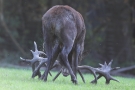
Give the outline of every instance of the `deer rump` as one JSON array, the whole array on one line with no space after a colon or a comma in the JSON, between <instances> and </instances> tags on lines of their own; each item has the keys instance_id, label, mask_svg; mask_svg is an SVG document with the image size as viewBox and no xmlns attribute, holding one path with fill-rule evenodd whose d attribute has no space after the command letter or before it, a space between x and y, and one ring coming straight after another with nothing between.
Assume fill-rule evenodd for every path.
<instances>
[{"instance_id":1,"label":"deer rump","mask_svg":"<svg viewBox=\"0 0 135 90\"><path fill-rule=\"evenodd\" d=\"M47 67L44 73L41 78L42 79L45 81L47 81L47 79L48 73L55 61L58 56L63 65L68 69L70 76L71 74L71 79L73 83L77 83L76 76L78 63L81 59L83 50L84 50L84 45L85 33L86 33L84 21L80 13L68 6L61 5L57 5L48 10L43 16L42 19L43 32L44 42L45 43L44 45L48 60L47 65Z\"/></svg>"}]
</instances>

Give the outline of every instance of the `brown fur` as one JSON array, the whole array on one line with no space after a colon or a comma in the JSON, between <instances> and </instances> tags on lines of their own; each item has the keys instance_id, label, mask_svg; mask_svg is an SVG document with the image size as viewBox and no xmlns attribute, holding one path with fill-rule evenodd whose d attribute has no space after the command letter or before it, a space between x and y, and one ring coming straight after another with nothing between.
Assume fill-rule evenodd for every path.
<instances>
[{"instance_id":1,"label":"brown fur","mask_svg":"<svg viewBox=\"0 0 135 90\"><path fill-rule=\"evenodd\" d=\"M63 61L63 62L67 68L71 76L71 80L75 83L77 83L76 76L77 71L78 61L80 61L84 47L84 45L85 33L86 33L84 21L80 13L75 10L72 8L68 6L60 5L56 5L50 9L44 14L42 18L43 30L45 46L46 51L48 60L47 67L46 71L45 72L42 77L42 79L46 81L47 80L47 76L50 69L53 64L58 56L59 55L61 61ZM70 63L72 64L70 67ZM68 60L71 59L71 61Z\"/></svg>"}]
</instances>

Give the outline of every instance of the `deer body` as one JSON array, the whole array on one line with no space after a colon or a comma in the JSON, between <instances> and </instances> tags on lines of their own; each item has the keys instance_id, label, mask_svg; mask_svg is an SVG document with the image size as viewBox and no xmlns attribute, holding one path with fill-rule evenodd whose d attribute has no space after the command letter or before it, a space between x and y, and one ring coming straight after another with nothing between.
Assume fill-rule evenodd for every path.
<instances>
[{"instance_id":1,"label":"deer body","mask_svg":"<svg viewBox=\"0 0 135 90\"><path fill-rule=\"evenodd\" d=\"M86 33L84 21L80 13L75 10L72 8L68 6L60 5L56 5L50 9L44 14L42 18L43 34L45 44L44 45L48 60L47 65L46 71L44 73L41 78L42 79L45 81L47 80L48 73L55 61L59 54L60 61L61 59L63 63L67 68L71 76L71 81L72 79L73 83L77 83L76 76L77 68L79 59L81 59L82 53L84 48L84 44L85 34ZM70 67L69 58L71 59L72 64ZM72 54L69 56L70 52Z\"/></svg>"}]
</instances>

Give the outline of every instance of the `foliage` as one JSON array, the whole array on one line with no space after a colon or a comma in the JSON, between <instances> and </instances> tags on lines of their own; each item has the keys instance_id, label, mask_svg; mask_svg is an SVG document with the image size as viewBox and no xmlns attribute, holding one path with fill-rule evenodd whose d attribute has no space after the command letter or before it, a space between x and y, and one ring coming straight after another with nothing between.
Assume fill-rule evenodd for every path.
<instances>
[{"instance_id":1,"label":"foliage","mask_svg":"<svg viewBox=\"0 0 135 90\"><path fill-rule=\"evenodd\" d=\"M100 63L105 61L109 62L112 58L115 61L117 66L120 63L124 63L123 65L125 66L133 64L135 61L134 53L135 49L135 45L134 43L135 39L135 35L133 33L135 30L134 23L135 25L135 14L134 16L135 8L135 1L133 0L111 0L113 1L107 0L85 0L85 2L81 0L33 0L32 2L27 0L3 0L3 10L5 21L10 31L10 33L15 39L19 44L20 46L26 53L27 54L29 50L33 48L33 41L36 41L40 50L42 49L43 38L42 35L42 28L41 19L43 14L50 8L55 5L59 5L61 4L68 5L72 7L81 13L85 21L87 33L86 32L85 45L85 50L90 50L89 56L85 57L85 60L82 62L86 64L89 63L91 66L91 61L93 64L96 62ZM20 53L20 52L9 36L5 31L3 26L0 23L0 50L1 50L0 54L5 54L4 56L7 54L2 52L6 50L8 50L5 52L13 52Z\"/></svg>"},{"instance_id":2,"label":"foliage","mask_svg":"<svg viewBox=\"0 0 135 90\"><path fill-rule=\"evenodd\" d=\"M96 85L89 83L93 78L94 77L88 74L84 74L84 75L86 82L87 83L83 83L80 77L78 75L78 85L74 85L70 80L70 78L69 76L67 77L66 78L61 75L57 78L55 82L52 81L52 77L49 76L47 83L42 81L37 79L38 78L32 79L30 78L31 74L31 70L27 69L23 69L11 68L0 68L0 70L2 73L1 72L0 77L1 85L0 83L1 90L14 90L12 89L21 90L53 90L73 90L71 89L78 90L115 90L130 90L134 88L134 86L135 80L131 78L117 77L115 78L119 79L120 83L113 81L108 85L105 84L105 80L106 79L102 78L99 80L97 85ZM55 73L56 75L56 72L52 72L53 76L54 77Z\"/></svg>"},{"instance_id":3,"label":"foliage","mask_svg":"<svg viewBox=\"0 0 135 90\"><path fill-rule=\"evenodd\" d=\"M12 52L5 50L3 50L0 54L0 63L4 63L17 64L20 62L20 56L23 56L18 52ZM30 57L31 59L32 56L29 52L28 54ZM0 64L0 66L1 66L1 65Z\"/></svg>"}]
</instances>

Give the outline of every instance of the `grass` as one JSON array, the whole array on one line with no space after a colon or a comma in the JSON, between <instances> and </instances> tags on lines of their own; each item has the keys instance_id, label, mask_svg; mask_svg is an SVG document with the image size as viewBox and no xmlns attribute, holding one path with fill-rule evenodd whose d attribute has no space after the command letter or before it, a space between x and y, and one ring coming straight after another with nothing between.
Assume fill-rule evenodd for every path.
<instances>
[{"instance_id":1,"label":"grass","mask_svg":"<svg viewBox=\"0 0 135 90\"><path fill-rule=\"evenodd\" d=\"M116 77L114 77L120 81L120 83L113 81L111 81L109 85L106 85L105 83L105 79L103 78L99 79L97 85L95 85L88 82L92 81L94 79L92 75L88 74L84 74L84 75L86 82L87 83L83 83L79 75L78 78L78 85L74 85L70 80L70 77L63 77L61 74L55 81L54 83L52 80L53 78L56 74L56 72L51 72L53 76L52 77L50 76L48 77L48 81L46 82L39 80L37 79L39 78L31 79L31 70L29 69L23 68L25 69L10 68L6 68L0 67L0 90L133 90L135 82L135 79L131 78Z\"/></svg>"}]
</instances>

